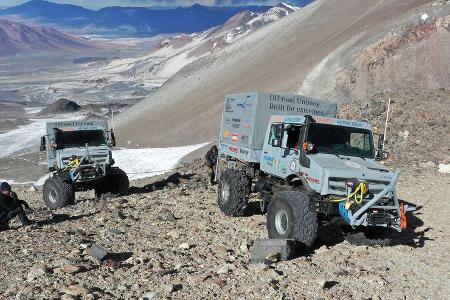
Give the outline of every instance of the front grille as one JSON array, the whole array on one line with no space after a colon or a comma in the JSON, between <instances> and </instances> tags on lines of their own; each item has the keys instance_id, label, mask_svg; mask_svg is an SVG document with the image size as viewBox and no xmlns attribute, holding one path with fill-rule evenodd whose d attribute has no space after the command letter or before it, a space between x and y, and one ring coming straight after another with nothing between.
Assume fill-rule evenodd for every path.
<instances>
[{"instance_id":1,"label":"front grille","mask_svg":"<svg viewBox=\"0 0 450 300\"><path fill-rule=\"evenodd\" d=\"M330 177L328 181L329 189L338 192L346 192L346 182L351 178L334 177ZM373 180L363 180L368 183L369 187L369 193L374 194L376 194L380 192L390 183L389 181Z\"/></svg>"},{"instance_id":2,"label":"front grille","mask_svg":"<svg viewBox=\"0 0 450 300\"><path fill-rule=\"evenodd\" d=\"M108 154L104 155L105 154L102 154L98 155L91 155L91 156L97 163L102 164L103 164L108 161L108 157L109 158ZM62 161L65 166L67 166L69 162L70 158L71 157L66 157L62 158Z\"/></svg>"}]
</instances>

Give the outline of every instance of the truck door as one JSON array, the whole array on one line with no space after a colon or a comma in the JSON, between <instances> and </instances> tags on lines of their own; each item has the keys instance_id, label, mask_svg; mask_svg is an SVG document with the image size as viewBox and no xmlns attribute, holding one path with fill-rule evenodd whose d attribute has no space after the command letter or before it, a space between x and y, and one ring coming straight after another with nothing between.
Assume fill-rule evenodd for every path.
<instances>
[{"instance_id":1,"label":"truck door","mask_svg":"<svg viewBox=\"0 0 450 300\"><path fill-rule=\"evenodd\" d=\"M281 145L283 137L283 124L279 123L274 123L270 124L268 129L267 129L265 141L264 143L262 156L261 160L260 169L265 172L274 175L279 176L278 170L279 168L279 160L281 152Z\"/></svg>"},{"instance_id":2,"label":"truck door","mask_svg":"<svg viewBox=\"0 0 450 300\"><path fill-rule=\"evenodd\" d=\"M294 173L298 174L299 170L299 162L301 146L299 136L300 138L301 126L299 125L289 124L285 124L284 133L281 148L281 152L279 165L279 169L280 177L285 178Z\"/></svg>"}]
</instances>

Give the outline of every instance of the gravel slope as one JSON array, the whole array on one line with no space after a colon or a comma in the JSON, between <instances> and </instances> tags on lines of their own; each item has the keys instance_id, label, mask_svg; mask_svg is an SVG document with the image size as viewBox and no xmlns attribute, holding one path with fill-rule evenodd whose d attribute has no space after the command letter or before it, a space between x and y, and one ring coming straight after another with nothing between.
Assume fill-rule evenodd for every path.
<instances>
[{"instance_id":1,"label":"gravel slope","mask_svg":"<svg viewBox=\"0 0 450 300\"><path fill-rule=\"evenodd\" d=\"M76 205L55 211L41 211L31 217L43 221L44 225L38 228L27 227L0 232L0 278L0 293L4 299L76 299L115 298L138 299L151 293L158 299L169 297L175 299L239 299L269 298L274 299L330 298L347 299L423 299L427 298L444 299L450 294L449 259L449 224L446 220L450 211L450 176L431 172L420 175L411 172L402 174L399 184L399 196L419 205L419 210L409 217L410 229L398 237L392 246L358 246L343 240L331 227L321 231L321 237L312 251L301 251L296 259L267 266L260 264L249 264L249 247L255 238L266 238L265 217L252 210L243 218L231 218L223 216L216 204L216 191L207 186L203 167L189 166L179 172L183 175L179 183L167 183L162 177L134 182L131 196L109 199L99 204L92 201L92 194L78 194ZM101 262L87 254L86 248L95 244L101 246L113 253L106 262ZM22 189L18 193L35 207L42 206L41 193Z\"/></svg>"}]
</instances>

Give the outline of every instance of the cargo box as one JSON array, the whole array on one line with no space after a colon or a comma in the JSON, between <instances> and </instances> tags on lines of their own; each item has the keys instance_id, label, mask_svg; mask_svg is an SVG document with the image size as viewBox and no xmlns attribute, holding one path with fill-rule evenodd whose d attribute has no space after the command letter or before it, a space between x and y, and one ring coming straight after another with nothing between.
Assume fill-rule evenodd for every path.
<instances>
[{"instance_id":1,"label":"cargo box","mask_svg":"<svg viewBox=\"0 0 450 300\"><path fill-rule=\"evenodd\" d=\"M258 93L243 93L226 96L224 112L222 116L222 120L219 144L221 153L227 155L234 157L247 162L259 162L261 156L261 152L269 120L272 115L310 115L317 116L336 117L337 109L337 104L298 95Z\"/></svg>"}]
</instances>

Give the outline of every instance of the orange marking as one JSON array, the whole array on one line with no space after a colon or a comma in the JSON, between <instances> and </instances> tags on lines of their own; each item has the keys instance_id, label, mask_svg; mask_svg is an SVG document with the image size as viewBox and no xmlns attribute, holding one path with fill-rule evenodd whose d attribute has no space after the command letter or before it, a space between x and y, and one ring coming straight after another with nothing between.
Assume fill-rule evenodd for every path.
<instances>
[{"instance_id":1,"label":"orange marking","mask_svg":"<svg viewBox=\"0 0 450 300\"><path fill-rule=\"evenodd\" d=\"M406 229L407 225L406 215L404 205L403 203L400 203L400 228L402 229Z\"/></svg>"}]
</instances>

